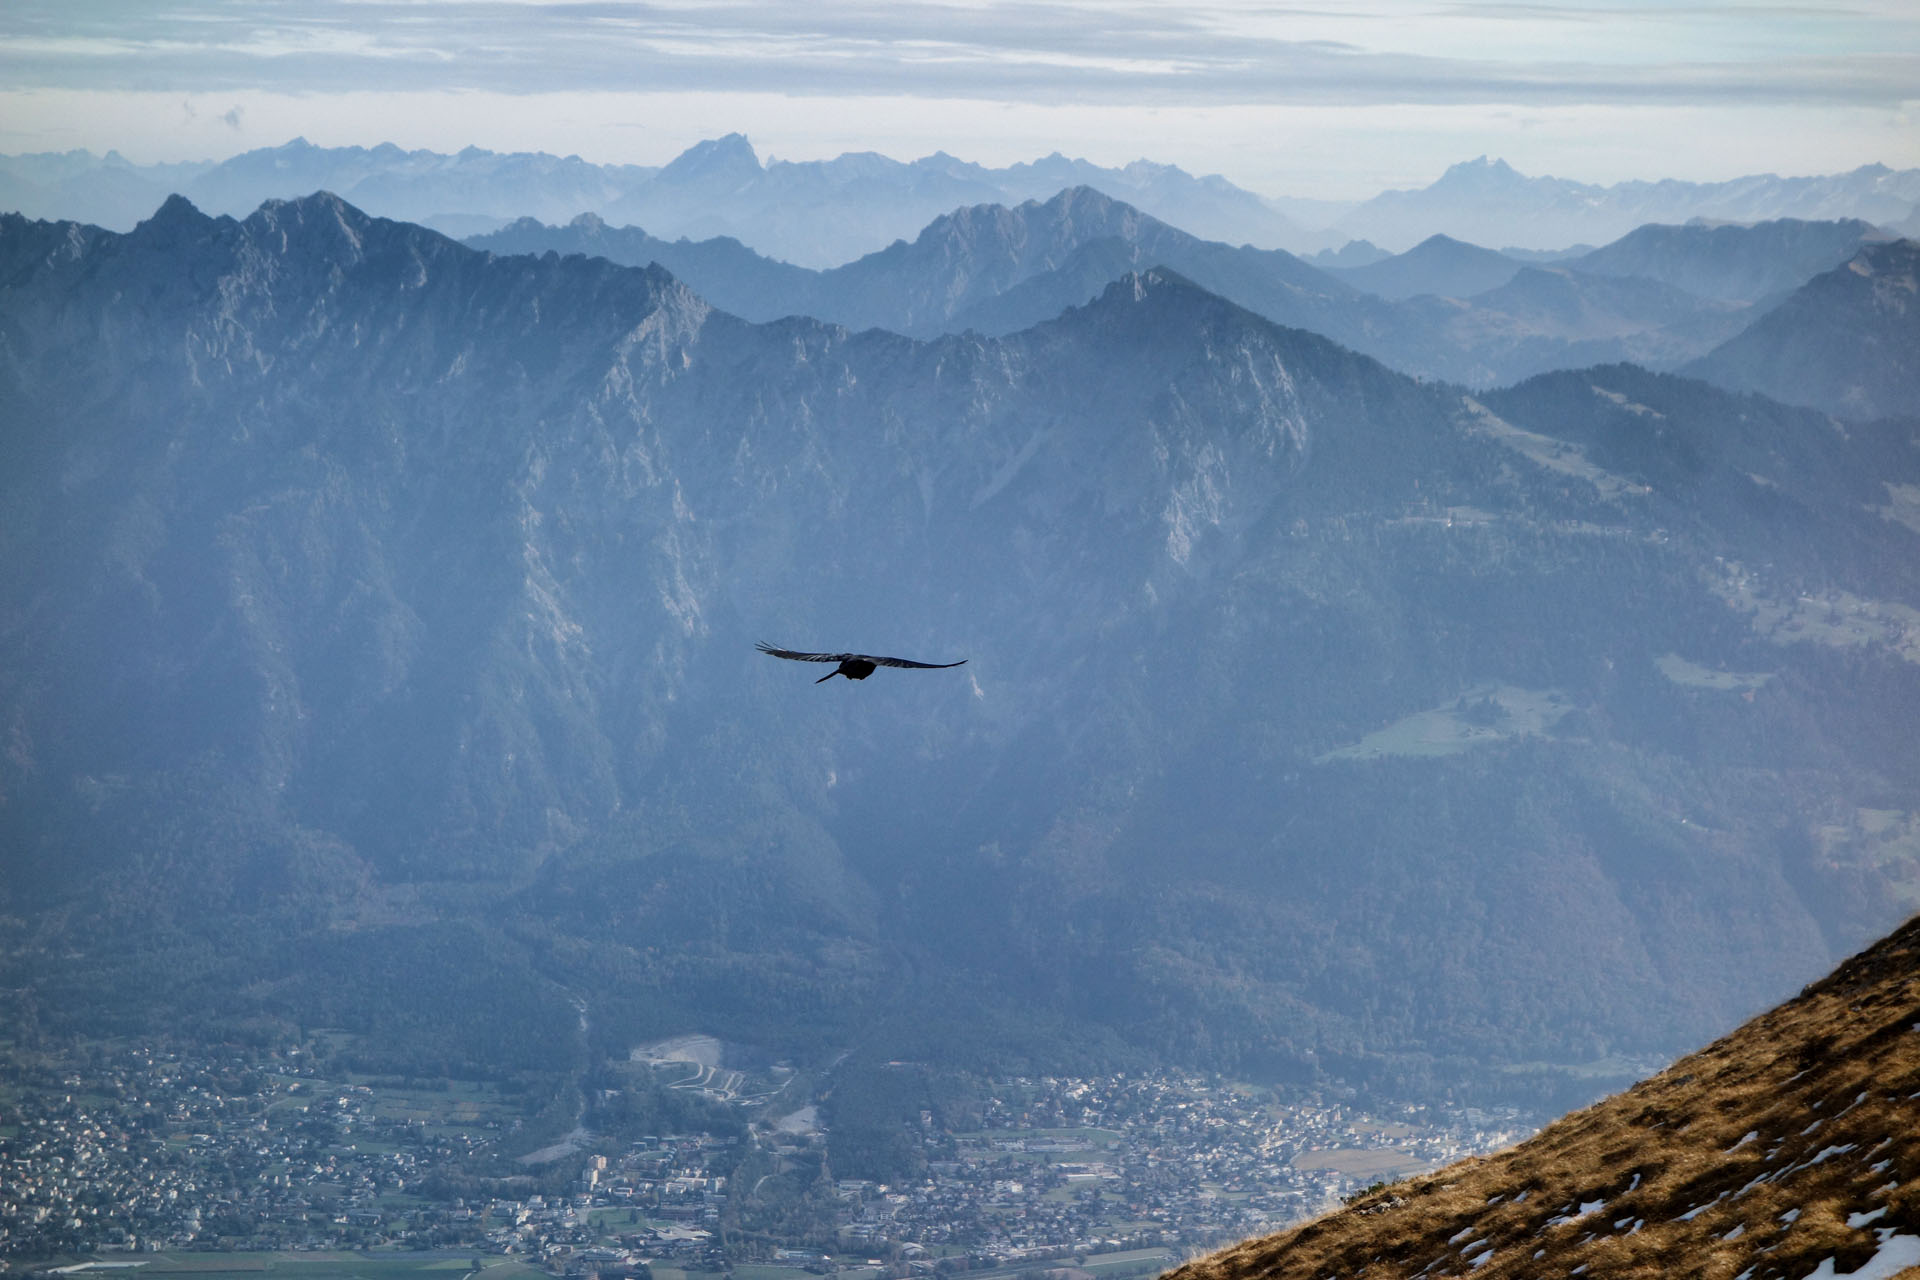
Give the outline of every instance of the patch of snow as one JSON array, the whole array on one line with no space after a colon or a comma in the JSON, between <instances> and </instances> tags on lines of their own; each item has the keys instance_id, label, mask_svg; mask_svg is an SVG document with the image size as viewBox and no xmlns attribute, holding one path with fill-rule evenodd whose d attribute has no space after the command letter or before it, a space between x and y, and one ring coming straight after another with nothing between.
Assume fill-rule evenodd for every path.
<instances>
[{"instance_id":1,"label":"patch of snow","mask_svg":"<svg viewBox=\"0 0 1920 1280\"><path fill-rule=\"evenodd\" d=\"M1733 1229L1726 1233L1720 1238L1724 1241L1731 1241L1736 1239L1743 1235L1746 1229L1744 1224L1738 1224Z\"/></svg>"},{"instance_id":2,"label":"patch of snow","mask_svg":"<svg viewBox=\"0 0 1920 1280\"><path fill-rule=\"evenodd\" d=\"M1549 1219L1544 1225L1550 1227L1572 1222L1580 1218L1604 1209L1606 1202L1602 1200L1580 1202L1577 1206L1570 1205L1564 1208L1561 1213Z\"/></svg>"},{"instance_id":3,"label":"patch of snow","mask_svg":"<svg viewBox=\"0 0 1920 1280\"><path fill-rule=\"evenodd\" d=\"M1846 1153L1855 1149L1855 1144L1830 1145L1818 1153L1805 1167L1809 1167L1822 1163L1833 1156Z\"/></svg>"},{"instance_id":4,"label":"patch of snow","mask_svg":"<svg viewBox=\"0 0 1920 1280\"><path fill-rule=\"evenodd\" d=\"M1523 1190L1514 1197L1512 1203L1517 1204L1523 1203L1530 1192Z\"/></svg>"},{"instance_id":5,"label":"patch of snow","mask_svg":"<svg viewBox=\"0 0 1920 1280\"><path fill-rule=\"evenodd\" d=\"M1463 1239L1471 1234L1475 1228L1470 1224L1448 1239L1447 1243L1450 1245L1456 1244Z\"/></svg>"},{"instance_id":6,"label":"patch of snow","mask_svg":"<svg viewBox=\"0 0 1920 1280\"><path fill-rule=\"evenodd\" d=\"M1725 1150L1729 1153L1738 1150L1745 1145L1758 1139L1759 1135L1758 1130L1750 1130L1732 1146Z\"/></svg>"},{"instance_id":7,"label":"patch of snow","mask_svg":"<svg viewBox=\"0 0 1920 1280\"><path fill-rule=\"evenodd\" d=\"M1851 1229L1859 1229L1873 1222L1888 1212L1887 1207L1883 1206L1881 1208L1868 1212L1857 1212L1849 1215L1847 1219L1847 1226Z\"/></svg>"},{"instance_id":8,"label":"patch of snow","mask_svg":"<svg viewBox=\"0 0 1920 1280\"><path fill-rule=\"evenodd\" d=\"M1484 1265L1491 1259L1494 1254L1493 1249L1489 1249L1475 1257L1468 1258L1469 1266L1476 1269Z\"/></svg>"},{"instance_id":9,"label":"patch of snow","mask_svg":"<svg viewBox=\"0 0 1920 1280\"><path fill-rule=\"evenodd\" d=\"M1702 1212L1726 1197L1727 1193L1723 1191L1712 1200L1701 1204L1680 1215L1676 1220L1683 1221L1690 1221Z\"/></svg>"},{"instance_id":10,"label":"patch of snow","mask_svg":"<svg viewBox=\"0 0 1920 1280\"><path fill-rule=\"evenodd\" d=\"M1841 1112L1836 1114L1835 1119L1846 1114L1863 1103L1869 1096L1869 1091L1861 1091L1852 1102Z\"/></svg>"},{"instance_id":11,"label":"patch of snow","mask_svg":"<svg viewBox=\"0 0 1920 1280\"><path fill-rule=\"evenodd\" d=\"M1636 1190L1641 1183L1642 1179L1641 1172L1635 1171L1632 1181L1627 1189L1628 1192Z\"/></svg>"},{"instance_id":12,"label":"patch of snow","mask_svg":"<svg viewBox=\"0 0 1920 1280\"><path fill-rule=\"evenodd\" d=\"M1801 1214L1802 1210L1797 1207L1778 1215L1779 1219L1783 1224L1790 1225L1794 1223Z\"/></svg>"},{"instance_id":13,"label":"patch of snow","mask_svg":"<svg viewBox=\"0 0 1920 1280\"><path fill-rule=\"evenodd\" d=\"M1879 1248L1874 1257L1856 1271L1845 1273L1836 1272L1834 1258L1825 1259L1806 1280L1835 1280L1843 1274L1850 1280L1889 1280L1904 1269L1920 1264L1920 1235L1896 1235L1889 1231L1882 1231Z\"/></svg>"},{"instance_id":14,"label":"patch of snow","mask_svg":"<svg viewBox=\"0 0 1920 1280\"><path fill-rule=\"evenodd\" d=\"M1818 1129L1823 1122L1821 1119L1817 1119L1808 1126L1808 1127L1801 1131L1800 1136L1808 1136Z\"/></svg>"}]
</instances>

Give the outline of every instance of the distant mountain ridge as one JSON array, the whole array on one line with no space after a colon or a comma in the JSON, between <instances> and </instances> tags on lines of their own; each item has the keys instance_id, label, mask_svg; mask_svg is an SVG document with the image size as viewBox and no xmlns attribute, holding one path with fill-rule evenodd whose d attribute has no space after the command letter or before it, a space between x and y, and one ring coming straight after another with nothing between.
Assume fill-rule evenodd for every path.
<instances>
[{"instance_id":1,"label":"distant mountain ridge","mask_svg":"<svg viewBox=\"0 0 1920 1280\"><path fill-rule=\"evenodd\" d=\"M1177 167L1143 161L1112 169L1058 155L995 169L940 153L907 163L869 152L820 161L762 161L742 134L696 143L666 166L604 165L541 153L496 153L472 146L452 155L385 144L375 147L318 147L301 138L210 164L136 166L115 155L101 161L85 153L0 157L0 206L34 217L84 220L128 230L175 191L213 212L243 217L264 201L329 190L373 212L467 236L524 217L558 223L592 212L616 223L637 223L668 239L733 237L769 257L818 268L841 264L914 234L931 219L962 206L1045 198L1068 186L1092 185L1199 234L1235 241L1323 247L1328 237L1306 232L1256 196L1216 176L1195 178Z\"/></svg>"},{"instance_id":2,"label":"distant mountain ridge","mask_svg":"<svg viewBox=\"0 0 1920 1280\"><path fill-rule=\"evenodd\" d=\"M1355 287L1396 301L1425 294L1466 298L1508 283L1524 264L1499 252L1437 234L1399 255L1357 267L1333 268L1333 273Z\"/></svg>"},{"instance_id":3,"label":"distant mountain ridge","mask_svg":"<svg viewBox=\"0 0 1920 1280\"><path fill-rule=\"evenodd\" d=\"M726 240L667 244L635 228L612 230L592 219L553 229L527 222L467 240L472 247L500 252L601 252L629 265L676 264L691 285L750 319L767 320L798 311L857 329L878 327L921 338L972 328L996 336L1017 332L1091 300L1122 274L1161 265L1273 318L1339 338L1360 330L1350 313L1371 306L1363 294L1282 251L1232 247L1202 240L1090 187L1075 187L1012 207L995 204L968 206L935 217L915 236L842 266L814 273L733 254Z\"/></svg>"},{"instance_id":4,"label":"distant mountain ridge","mask_svg":"<svg viewBox=\"0 0 1920 1280\"><path fill-rule=\"evenodd\" d=\"M877 327L919 337L973 330L995 336L1018 332L1086 303L1129 272L1161 265L1272 321L1322 334L1404 372L1477 386L1496 385L1553 369L1626 359L1663 369L1702 356L1751 322L1758 313L1741 297L1823 269L1877 233L1862 223L1774 222L1751 228L1643 228L1616 245L1549 266L1531 266L1492 251L1438 236L1407 254L1352 270L1323 270L1282 251L1204 241L1091 188L1079 187L1042 201L966 207L932 220L916 237L840 267L815 272L764 259L730 239L666 242L635 227L616 229L589 215L560 228L525 220L466 243L502 253L588 253L635 266L657 261L721 308L760 322L803 313L859 329Z\"/></svg>"},{"instance_id":5,"label":"distant mountain ridge","mask_svg":"<svg viewBox=\"0 0 1920 1280\"><path fill-rule=\"evenodd\" d=\"M1475 243L1552 250L1583 241L1603 245L1649 223L1679 224L1694 220L1753 222L1789 218L1814 221L1855 219L1890 225L1912 217L1920 203L1920 169L1894 170L1876 163L1843 174L1792 178L1761 174L1722 182L1630 181L1604 186L1556 178L1524 176L1503 161L1482 158L1454 165L1427 188L1381 192L1342 217L1335 228L1351 238L1365 239L1391 249L1412 245L1438 232Z\"/></svg>"},{"instance_id":6,"label":"distant mountain ridge","mask_svg":"<svg viewBox=\"0 0 1920 1280\"><path fill-rule=\"evenodd\" d=\"M1652 224L1639 227L1613 243L1566 261L1565 266L1590 274L1650 278L1704 298L1746 303L1773 301L1853 257L1864 245L1893 238L1860 219L1819 221L1785 218L1748 225L1693 223L1679 226Z\"/></svg>"},{"instance_id":7,"label":"distant mountain ridge","mask_svg":"<svg viewBox=\"0 0 1920 1280\"><path fill-rule=\"evenodd\" d=\"M732 237L767 256L818 269L840 265L914 235L932 219L961 207L1042 200L1075 185L1095 188L1202 239L1303 253L1332 250L1358 236L1399 252L1440 233L1472 244L1538 251L1609 242L1646 223L1857 219L1894 228L1920 216L1920 172L1869 165L1850 173L1802 178L1757 175L1718 183L1628 182L1605 186L1520 175L1500 160L1457 163L1426 189L1385 192L1353 207L1255 194L1216 176L1194 177L1174 165L1144 161L1108 168L1058 154L994 169L939 152L907 163L869 152L805 162L762 161L744 135L732 134L696 143L666 166L605 165L542 153L497 153L471 146L453 155L394 147L317 147L303 139L214 161L149 166L83 152L0 157L0 206L33 217L89 221L116 230L129 229L175 191L214 212L243 216L265 200L329 190L375 212L465 237L526 217L557 224L590 212L615 225L634 224L668 240Z\"/></svg>"},{"instance_id":8,"label":"distant mountain ridge","mask_svg":"<svg viewBox=\"0 0 1920 1280\"><path fill-rule=\"evenodd\" d=\"M1170 1280L1306 1280L1327 1275L1402 1278L1433 1274L1517 1277L1570 1274L1595 1279L1648 1275L1909 1277L1920 1264L1920 1039L1911 992L1920 979L1920 921L1912 921L1789 1001L1624 1093L1560 1120L1514 1148L1360 1194L1340 1211L1295 1229L1235 1246L1169 1272Z\"/></svg>"}]
</instances>

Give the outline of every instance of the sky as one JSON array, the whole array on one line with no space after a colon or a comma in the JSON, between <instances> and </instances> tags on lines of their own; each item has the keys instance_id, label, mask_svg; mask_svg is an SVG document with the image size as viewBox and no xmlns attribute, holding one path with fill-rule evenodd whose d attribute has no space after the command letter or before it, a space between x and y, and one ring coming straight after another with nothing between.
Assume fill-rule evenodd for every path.
<instances>
[{"instance_id":1,"label":"sky","mask_svg":"<svg viewBox=\"0 0 1920 1280\"><path fill-rule=\"evenodd\" d=\"M945 1L627 0L6 0L0 7L0 153L114 149L136 162L218 159L303 136L315 144L544 151L606 163L662 164L701 139L745 132L762 158L803 160L871 150L905 161L938 151L996 166L1059 151L1109 166L1144 158L1222 176L1264 195L1356 200L1386 188L1424 186L1454 162L1489 154L1526 173L1595 181L1841 172L1871 162L1920 167L1920 0L1801 3L1748 0L1355 1L1140 0Z\"/></svg>"}]
</instances>

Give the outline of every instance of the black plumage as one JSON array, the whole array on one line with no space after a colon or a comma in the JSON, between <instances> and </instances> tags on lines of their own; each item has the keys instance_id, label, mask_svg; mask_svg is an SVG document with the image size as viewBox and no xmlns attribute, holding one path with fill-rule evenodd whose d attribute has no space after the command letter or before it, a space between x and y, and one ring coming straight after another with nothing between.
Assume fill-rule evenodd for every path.
<instances>
[{"instance_id":1,"label":"black plumage","mask_svg":"<svg viewBox=\"0 0 1920 1280\"><path fill-rule=\"evenodd\" d=\"M796 661L839 663L837 669L816 681L816 684L841 674L851 680L864 680L880 666L903 668L942 669L963 665L967 660L949 663L928 663L894 657L848 653L810 653L777 648L762 642L757 645L759 651L773 656Z\"/></svg>"}]
</instances>

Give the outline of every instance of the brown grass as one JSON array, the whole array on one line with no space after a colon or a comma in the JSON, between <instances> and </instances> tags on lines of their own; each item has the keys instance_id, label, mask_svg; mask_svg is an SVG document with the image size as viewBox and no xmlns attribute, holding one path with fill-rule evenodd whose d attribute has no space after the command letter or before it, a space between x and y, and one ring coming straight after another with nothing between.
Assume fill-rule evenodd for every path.
<instances>
[{"instance_id":1,"label":"brown grass","mask_svg":"<svg viewBox=\"0 0 1920 1280\"><path fill-rule=\"evenodd\" d=\"M1874 1257L1887 1233L1920 1236L1920 922L1918 918L1790 1001L1647 1081L1560 1121L1508 1151L1465 1161L1379 1191L1339 1212L1272 1237L1250 1240L1174 1270L1167 1280L1264 1280L1472 1275L1478 1280L1547 1276L1663 1278L1804 1278L1830 1257L1842 1277Z\"/></svg>"}]
</instances>

